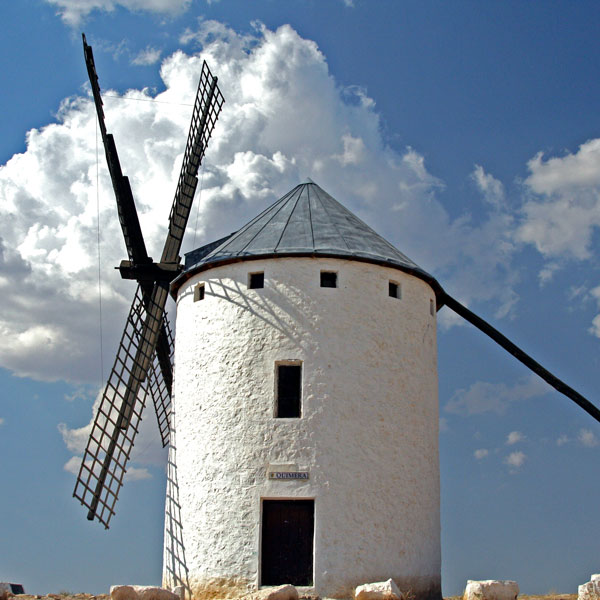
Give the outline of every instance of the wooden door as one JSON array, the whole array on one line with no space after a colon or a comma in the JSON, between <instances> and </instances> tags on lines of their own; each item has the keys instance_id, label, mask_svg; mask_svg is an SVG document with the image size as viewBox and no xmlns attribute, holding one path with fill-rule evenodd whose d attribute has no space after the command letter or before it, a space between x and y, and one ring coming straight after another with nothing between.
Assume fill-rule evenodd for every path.
<instances>
[{"instance_id":1,"label":"wooden door","mask_svg":"<svg viewBox=\"0 0 600 600\"><path fill-rule=\"evenodd\" d=\"M263 507L261 561L261 585L275 585L290 584L300 586L309 586L313 584L313 548L314 526L314 500L263 500Z\"/></svg>"}]
</instances>

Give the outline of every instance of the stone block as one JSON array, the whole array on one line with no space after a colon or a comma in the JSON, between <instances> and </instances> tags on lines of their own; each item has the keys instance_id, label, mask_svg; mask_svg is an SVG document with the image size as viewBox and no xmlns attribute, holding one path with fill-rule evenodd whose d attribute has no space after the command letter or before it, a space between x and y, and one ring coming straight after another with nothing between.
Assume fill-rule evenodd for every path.
<instances>
[{"instance_id":1,"label":"stone block","mask_svg":"<svg viewBox=\"0 0 600 600\"><path fill-rule=\"evenodd\" d=\"M270 587L264 588L245 597L248 600L299 600L299 595L297 589L292 585L284 585L277 587Z\"/></svg>"},{"instance_id":2,"label":"stone block","mask_svg":"<svg viewBox=\"0 0 600 600\"><path fill-rule=\"evenodd\" d=\"M110 591L111 600L180 600L180 596L164 588L152 586L126 585L111 586Z\"/></svg>"},{"instance_id":3,"label":"stone block","mask_svg":"<svg viewBox=\"0 0 600 600\"><path fill-rule=\"evenodd\" d=\"M486 580L480 581L468 580L464 595L464 600L516 600L519 593L519 586L515 581L505 580Z\"/></svg>"},{"instance_id":4,"label":"stone block","mask_svg":"<svg viewBox=\"0 0 600 600\"><path fill-rule=\"evenodd\" d=\"M185 600L185 596L186 590L185 586L177 586L172 589L172 592L179 597L180 600Z\"/></svg>"},{"instance_id":5,"label":"stone block","mask_svg":"<svg viewBox=\"0 0 600 600\"><path fill-rule=\"evenodd\" d=\"M578 586L578 600L600 600L600 574L593 574L590 581L582 585Z\"/></svg>"},{"instance_id":6,"label":"stone block","mask_svg":"<svg viewBox=\"0 0 600 600\"><path fill-rule=\"evenodd\" d=\"M402 594L396 584L392 579L388 579L387 581L381 582L370 583L359 586L355 589L354 596L355 600L401 600Z\"/></svg>"},{"instance_id":7,"label":"stone block","mask_svg":"<svg viewBox=\"0 0 600 600\"><path fill-rule=\"evenodd\" d=\"M111 586L110 591L111 600L139 600L136 592L132 586L128 585L114 585L116 586Z\"/></svg>"},{"instance_id":8,"label":"stone block","mask_svg":"<svg viewBox=\"0 0 600 600\"><path fill-rule=\"evenodd\" d=\"M140 600L180 600L179 596L171 591L164 588L159 587L147 586L134 586Z\"/></svg>"}]
</instances>

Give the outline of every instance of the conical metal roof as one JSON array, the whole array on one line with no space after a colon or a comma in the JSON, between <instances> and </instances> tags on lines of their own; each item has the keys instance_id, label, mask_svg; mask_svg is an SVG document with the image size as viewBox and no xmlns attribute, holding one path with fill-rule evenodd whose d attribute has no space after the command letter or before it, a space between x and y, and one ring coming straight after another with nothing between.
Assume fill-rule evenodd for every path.
<instances>
[{"instance_id":1,"label":"conical metal roof","mask_svg":"<svg viewBox=\"0 0 600 600\"><path fill-rule=\"evenodd\" d=\"M223 239L186 254L185 270L173 283L173 292L194 273L224 263L263 258L298 256L332 257L376 263L408 272L430 283L436 292L441 289L434 278L377 233L311 180L297 186L238 231Z\"/></svg>"}]
</instances>

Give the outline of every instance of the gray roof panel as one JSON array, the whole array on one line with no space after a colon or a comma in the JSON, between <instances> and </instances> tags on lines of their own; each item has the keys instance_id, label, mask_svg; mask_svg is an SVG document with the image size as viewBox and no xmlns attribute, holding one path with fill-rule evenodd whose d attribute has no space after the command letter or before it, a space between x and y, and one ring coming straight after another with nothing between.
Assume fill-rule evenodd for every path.
<instances>
[{"instance_id":1,"label":"gray roof panel","mask_svg":"<svg viewBox=\"0 0 600 600\"><path fill-rule=\"evenodd\" d=\"M293 191L287 194L248 223L235 234L228 243L216 248L210 257L210 262L215 262L228 258L267 253L271 253L281 236L293 207L287 200Z\"/></svg>"},{"instance_id":2,"label":"gray roof panel","mask_svg":"<svg viewBox=\"0 0 600 600\"><path fill-rule=\"evenodd\" d=\"M289 200L283 203L279 203L278 209L273 211L270 219L262 230L258 232L252 243L253 251L263 253L271 253L277 248L289 222L296 203L291 194Z\"/></svg>"},{"instance_id":3,"label":"gray roof panel","mask_svg":"<svg viewBox=\"0 0 600 600\"><path fill-rule=\"evenodd\" d=\"M276 248L276 252L288 252L293 251L312 252L314 249L314 244L312 232L311 215L309 207L307 186L304 186L297 195L293 210L290 216Z\"/></svg>"}]
</instances>

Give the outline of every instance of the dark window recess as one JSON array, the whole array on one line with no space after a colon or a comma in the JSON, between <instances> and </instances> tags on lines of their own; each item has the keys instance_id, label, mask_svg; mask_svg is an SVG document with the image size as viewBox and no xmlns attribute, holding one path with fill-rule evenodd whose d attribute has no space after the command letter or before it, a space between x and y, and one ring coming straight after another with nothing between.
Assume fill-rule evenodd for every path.
<instances>
[{"instance_id":1,"label":"dark window recess","mask_svg":"<svg viewBox=\"0 0 600 600\"><path fill-rule=\"evenodd\" d=\"M337 287L337 272L321 271L320 276L320 287L335 288Z\"/></svg>"},{"instance_id":2,"label":"dark window recess","mask_svg":"<svg viewBox=\"0 0 600 600\"><path fill-rule=\"evenodd\" d=\"M264 288L264 271L259 273L251 273L249 276L249 289L255 289Z\"/></svg>"},{"instance_id":3,"label":"dark window recess","mask_svg":"<svg viewBox=\"0 0 600 600\"><path fill-rule=\"evenodd\" d=\"M288 584L299 586L313 586L313 549L314 527L314 500L263 500L261 569L261 586Z\"/></svg>"},{"instance_id":4,"label":"dark window recess","mask_svg":"<svg viewBox=\"0 0 600 600\"><path fill-rule=\"evenodd\" d=\"M277 370L277 383L276 418L299 418L301 415L301 365L278 365Z\"/></svg>"},{"instance_id":5,"label":"dark window recess","mask_svg":"<svg viewBox=\"0 0 600 600\"><path fill-rule=\"evenodd\" d=\"M430 299L430 315L433 316L434 316L435 312L434 300L432 299Z\"/></svg>"},{"instance_id":6,"label":"dark window recess","mask_svg":"<svg viewBox=\"0 0 600 600\"><path fill-rule=\"evenodd\" d=\"M23 585L19 584L9 584L12 594L18 595L26 593L24 591Z\"/></svg>"},{"instance_id":7,"label":"dark window recess","mask_svg":"<svg viewBox=\"0 0 600 600\"><path fill-rule=\"evenodd\" d=\"M204 299L205 295L205 291L204 284L198 284L194 289L194 302L199 301Z\"/></svg>"},{"instance_id":8,"label":"dark window recess","mask_svg":"<svg viewBox=\"0 0 600 600\"><path fill-rule=\"evenodd\" d=\"M399 284L391 281L389 283L389 296L395 298L400 298L400 288Z\"/></svg>"}]
</instances>

